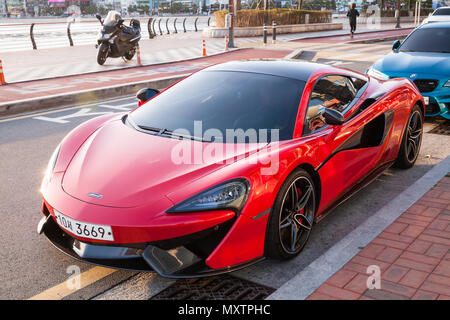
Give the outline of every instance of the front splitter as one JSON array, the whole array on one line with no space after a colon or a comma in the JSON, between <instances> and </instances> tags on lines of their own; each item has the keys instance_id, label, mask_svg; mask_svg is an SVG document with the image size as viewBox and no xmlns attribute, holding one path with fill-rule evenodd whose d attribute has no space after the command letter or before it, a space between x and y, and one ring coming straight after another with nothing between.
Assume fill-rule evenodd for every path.
<instances>
[{"instance_id":1,"label":"front splitter","mask_svg":"<svg viewBox=\"0 0 450 320\"><path fill-rule=\"evenodd\" d=\"M205 260L183 246L178 247L166 250L158 247L153 244L140 244L116 246L112 245L101 245L82 242L72 236L59 227L51 215L42 218L38 226L38 233L43 233L54 246L65 254L79 261L91 264L110 268L140 272L156 272L164 277L171 278L193 278L213 276L231 272L241 269L265 259L263 256L244 263L237 265L219 269L211 269L206 265Z\"/></svg>"}]
</instances>

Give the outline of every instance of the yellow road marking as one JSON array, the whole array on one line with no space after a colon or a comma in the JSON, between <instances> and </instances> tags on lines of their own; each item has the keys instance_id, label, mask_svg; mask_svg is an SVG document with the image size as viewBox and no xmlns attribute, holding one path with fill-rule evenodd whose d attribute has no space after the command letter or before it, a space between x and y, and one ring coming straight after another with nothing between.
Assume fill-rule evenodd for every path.
<instances>
[{"instance_id":1,"label":"yellow road marking","mask_svg":"<svg viewBox=\"0 0 450 320\"><path fill-rule=\"evenodd\" d=\"M5 122L24 119L34 117L50 114L66 111L77 109L83 109L81 108L91 107L100 104L104 104L126 100L132 98L131 96L127 97L124 97L112 100L103 101L99 101L87 104L84 104L76 106L66 108L62 107L56 110L51 110L38 113L27 114L22 116L19 116L11 118L4 119L0 119L0 123ZM137 107L137 102L136 105Z\"/></svg>"},{"instance_id":2,"label":"yellow road marking","mask_svg":"<svg viewBox=\"0 0 450 320\"><path fill-rule=\"evenodd\" d=\"M118 270L101 267L94 267L80 274L80 288L76 289L70 289L68 285L68 280L44 291L28 299L29 300L60 300L69 295L113 273Z\"/></svg>"}]
</instances>

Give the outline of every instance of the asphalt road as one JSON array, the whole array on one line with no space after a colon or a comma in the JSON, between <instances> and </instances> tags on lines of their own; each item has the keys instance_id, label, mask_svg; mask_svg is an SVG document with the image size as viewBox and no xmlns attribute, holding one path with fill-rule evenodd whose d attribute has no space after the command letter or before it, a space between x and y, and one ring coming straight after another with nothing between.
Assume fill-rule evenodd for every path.
<instances>
[{"instance_id":1,"label":"asphalt road","mask_svg":"<svg viewBox=\"0 0 450 320\"><path fill-rule=\"evenodd\" d=\"M40 119L30 116L23 118L0 120L0 161L1 165L0 178L3 183L0 186L1 207L0 214L2 221L0 228L0 241L2 245L0 251L0 277L2 284L0 288L0 299L26 299L68 279L70 275L66 271L69 266L78 265L83 273L92 266L77 262L67 257L54 248L43 236L39 236L36 231L37 224L41 217L40 209L41 201L39 190L41 179L51 153L65 135L73 128L84 121L97 115L108 112L117 112L121 110L100 106L97 102L93 108L74 109L43 115ZM96 293L113 285L129 277L135 273L120 271L96 283ZM136 104L136 98L127 98L117 102L102 104L124 108L130 107L122 104ZM56 117L63 117L69 115L73 117L60 119L62 123L54 122ZM88 298L93 294L89 293L79 298ZM81 111L81 116L72 116Z\"/></svg>"},{"instance_id":2,"label":"asphalt road","mask_svg":"<svg viewBox=\"0 0 450 320\"><path fill-rule=\"evenodd\" d=\"M129 110L137 103L135 97L123 97L109 101L97 101L87 105L74 106L45 113L24 115L0 119L0 157L1 171L0 198L1 202L0 213L2 220L0 227L0 240L2 244L0 250L0 299L27 299L65 282L71 274L67 272L67 267L78 266L82 272L96 270L92 266L72 260L55 249L45 238L36 234L36 226L42 215L40 211L41 199L39 192L39 185L50 155L59 142L68 132L79 124L93 117L109 112L117 112ZM290 279L404 190L423 175L435 165L450 155L450 149L441 147L450 145L450 136L427 133L439 122L427 120L421 151L416 165L408 171L389 169L371 184L349 200L334 210L332 214L315 226L309 242L302 253L294 259L287 262L268 260L232 274L276 289ZM132 272L118 271L107 275L64 298L69 299L91 299L130 278L128 289L133 290L140 287L149 287L151 283L167 281L157 276L145 276ZM316 61L348 68L363 72L371 62L338 60L330 57ZM119 296L111 295L115 298L126 296L128 292L121 292ZM308 61L308 55L301 56Z\"/></svg>"}]
</instances>

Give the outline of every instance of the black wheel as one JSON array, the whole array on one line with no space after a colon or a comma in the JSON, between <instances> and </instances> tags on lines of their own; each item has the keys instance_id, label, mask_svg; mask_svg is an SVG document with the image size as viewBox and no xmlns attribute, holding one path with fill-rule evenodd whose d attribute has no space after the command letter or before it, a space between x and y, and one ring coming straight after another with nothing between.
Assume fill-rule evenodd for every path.
<instances>
[{"instance_id":1,"label":"black wheel","mask_svg":"<svg viewBox=\"0 0 450 320\"><path fill-rule=\"evenodd\" d=\"M398 156L395 163L395 167L403 169L407 169L412 167L416 161L419 154L422 139L423 131L423 115L418 105L415 105L412 110L408 120L407 126L401 143Z\"/></svg>"},{"instance_id":2,"label":"black wheel","mask_svg":"<svg viewBox=\"0 0 450 320\"><path fill-rule=\"evenodd\" d=\"M132 60L135 54L135 49L131 49L129 52L124 55L124 57L128 60Z\"/></svg>"},{"instance_id":3,"label":"black wheel","mask_svg":"<svg viewBox=\"0 0 450 320\"><path fill-rule=\"evenodd\" d=\"M304 247L309 237L313 225L316 209L316 194L313 180L309 174L305 170L298 168L286 179L277 196L269 218L265 242L265 254L271 258L283 260L295 257Z\"/></svg>"},{"instance_id":4,"label":"black wheel","mask_svg":"<svg viewBox=\"0 0 450 320\"><path fill-rule=\"evenodd\" d=\"M97 61L99 65L103 65L105 62L108 56L109 46L107 45L108 44L102 43L99 48L97 57Z\"/></svg>"}]
</instances>

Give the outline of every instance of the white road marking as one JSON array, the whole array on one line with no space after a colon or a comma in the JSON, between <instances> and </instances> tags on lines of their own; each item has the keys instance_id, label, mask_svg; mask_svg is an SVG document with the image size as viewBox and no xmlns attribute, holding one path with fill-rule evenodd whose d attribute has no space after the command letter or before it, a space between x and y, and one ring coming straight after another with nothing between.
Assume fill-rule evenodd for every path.
<instances>
[{"instance_id":1,"label":"white road marking","mask_svg":"<svg viewBox=\"0 0 450 320\"><path fill-rule=\"evenodd\" d=\"M332 61L328 61L323 63L326 64L335 66L342 65L350 64L353 62L349 62L339 61L334 60Z\"/></svg>"},{"instance_id":2,"label":"white road marking","mask_svg":"<svg viewBox=\"0 0 450 320\"><path fill-rule=\"evenodd\" d=\"M119 105L115 105L101 104L97 106L100 107L107 108L120 111L128 111L134 109L132 108L133 106L135 107L137 106L137 102L131 102L133 103L128 103ZM130 106L131 108L128 107Z\"/></svg>"},{"instance_id":3,"label":"white road marking","mask_svg":"<svg viewBox=\"0 0 450 320\"><path fill-rule=\"evenodd\" d=\"M43 116L33 117L33 119L45 121L62 124L65 124L70 122L70 121L66 119L70 119L80 117L93 116L97 116L114 113L114 112L110 111L106 112L93 112L91 113L92 108L86 108L78 110L74 113L71 114L58 117L49 117Z\"/></svg>"}]
</instances>

